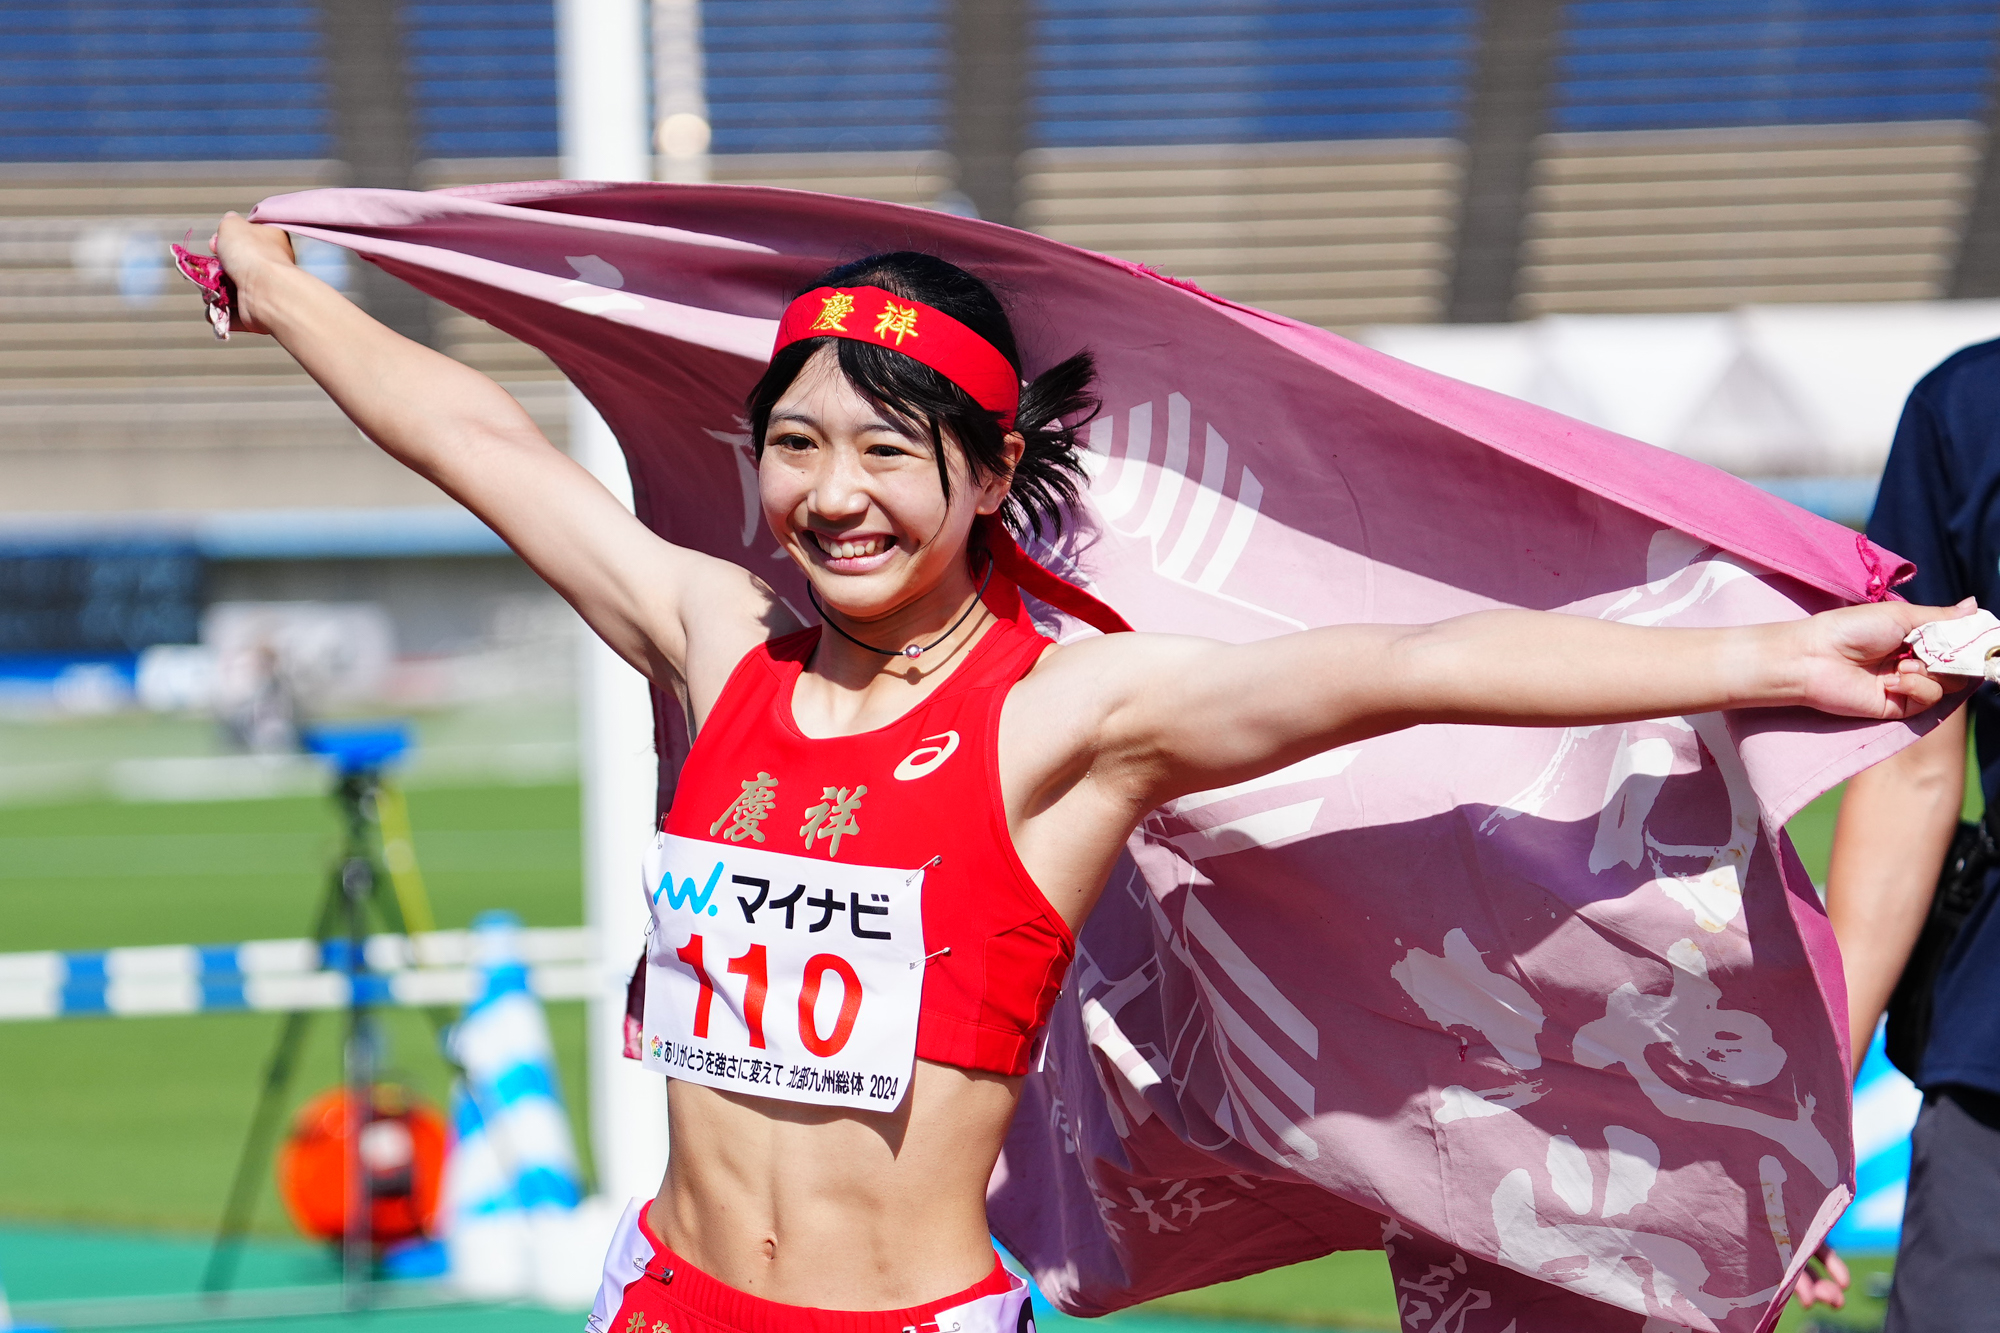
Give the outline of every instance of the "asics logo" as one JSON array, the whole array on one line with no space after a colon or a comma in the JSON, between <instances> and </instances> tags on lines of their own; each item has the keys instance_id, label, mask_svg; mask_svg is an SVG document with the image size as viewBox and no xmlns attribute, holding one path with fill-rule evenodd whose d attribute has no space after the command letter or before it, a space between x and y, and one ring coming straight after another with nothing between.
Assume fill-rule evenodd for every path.
<instances>
[{"instance_id":1,"label":"asics logo","mask_svg":"<svg viewBox=\"0 0 2000 1333\"><path fill-rule=\"evenodd\" d=\"M925 743L905 757L893 771L893 777L900 780L911 780L925 777L944 763L958 748L960 739L957 731L948 731L938 735L921 738Z\"/></svg>"}]
</instances>

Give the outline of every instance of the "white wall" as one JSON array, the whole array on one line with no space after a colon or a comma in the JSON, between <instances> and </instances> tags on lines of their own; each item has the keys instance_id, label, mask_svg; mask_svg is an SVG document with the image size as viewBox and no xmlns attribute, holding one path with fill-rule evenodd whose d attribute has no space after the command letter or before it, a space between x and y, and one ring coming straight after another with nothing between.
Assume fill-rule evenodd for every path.
<instances>
[{"instance_id":1,"label":"white wall","mask_svg":"<svg viewBox=\"0 0 2000 1333\"><path fill-rule=\"evenodd\" d=\"M1413 364L1538 404L1748 477L1869 476L1881 471L1906 396L1926 372L1961 347L2000 336L2000 300L1836 305L1746 306L1725 314L1559 315L1513 324L1376 326L1363 330L1361 341Z\"/></svg>"}]
</instances>

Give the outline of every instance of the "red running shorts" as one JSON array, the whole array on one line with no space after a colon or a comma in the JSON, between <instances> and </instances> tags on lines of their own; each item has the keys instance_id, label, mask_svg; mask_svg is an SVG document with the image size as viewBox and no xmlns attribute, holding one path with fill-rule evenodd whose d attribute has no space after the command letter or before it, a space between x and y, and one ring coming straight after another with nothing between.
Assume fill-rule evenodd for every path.
<instances>
[{"instance_id":1,"label":"red running shorts","mask_svg":"<svg viewBox=\"0 0 2000 1333\"><path fill-rule=\"evenodd\" d=\"M964 1291L908 1309L852 1312L780 1304L731 1288L691 1265L660 1242L645 1223L651 1200L635 1200L626 1210L608 1251L601 1286L586 1327L588 1333L1035 1333L1027 1284L996 1261L992 1273Z\"/></svg>"}]
</instances>

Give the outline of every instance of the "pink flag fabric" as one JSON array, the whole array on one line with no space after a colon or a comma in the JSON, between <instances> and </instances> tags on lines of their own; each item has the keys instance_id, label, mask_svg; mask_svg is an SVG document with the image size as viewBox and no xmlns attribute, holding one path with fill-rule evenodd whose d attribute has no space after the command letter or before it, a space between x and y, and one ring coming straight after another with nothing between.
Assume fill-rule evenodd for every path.
<instances>
[{"instance_id":1,"label":"pink flag fabric","mask_svg":"<svg viewBox=\"0 0 2000 1333\"><path fill-rule=\"evenodd\" d=\"M1805 802L1925 729L1764 710L1544 731L1432 725L1330 751L1263 778L1178 799L1147 817L1088 926L988 1194L993 1230L1062 1309L1087 1315L1344 1248L1386 1247L1405 1328L1428 1333L1754 1331L1774 1324L1788 1282L1851 1198L1853 1157L1839 960L1820 905L1781 828ZM1550 609L1644 625L1711 626L1775 620L1888 594L1908 565L1854 535L1703 465L1415 368L1327 333L1218 298L1139 266L977 220L871 202L762 188L547 182L412 193L331 189L268 199L254 217L337 244L545 351L597 406L624 445L642 520L670 540L747 564L804 613L803 584L762 527L742 400L767 359L784 302L832 264L895 248L934 252L987 278L1010 310L1030 375L1083 347L1097 354L1105 411L1088 429L1090 490L1071 534L1029 552L1119 609L1137 627L1246 642L1329 622L1422 622L1499 605ZM663 801L686 740L672 705L659 711ZM1063 636L1092 632L1049 609L1045 623Z\"/></svg>"}]
</instances>

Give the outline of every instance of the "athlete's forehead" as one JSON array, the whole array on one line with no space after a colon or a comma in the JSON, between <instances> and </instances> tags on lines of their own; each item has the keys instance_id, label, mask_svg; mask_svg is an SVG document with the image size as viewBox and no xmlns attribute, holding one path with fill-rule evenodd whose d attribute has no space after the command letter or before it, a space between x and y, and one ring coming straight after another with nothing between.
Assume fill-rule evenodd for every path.
<instances>
[{"instance_id":1,"label":"athlete's forehead","mask_svg":"<svg viewBox=\"0 0 2000 1333\"><path fill-rule=\"evenodd\" d=\"M766 438L783 427L804 428L822 435L846 432L856 434L889 433L915 443L927 445L925 434L914 421L899 418L860 392L847 377L831 347L822 349L806 362L775 403L769 415Z\"/></svg>"}]
</instances>

